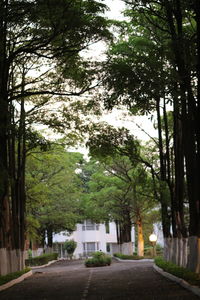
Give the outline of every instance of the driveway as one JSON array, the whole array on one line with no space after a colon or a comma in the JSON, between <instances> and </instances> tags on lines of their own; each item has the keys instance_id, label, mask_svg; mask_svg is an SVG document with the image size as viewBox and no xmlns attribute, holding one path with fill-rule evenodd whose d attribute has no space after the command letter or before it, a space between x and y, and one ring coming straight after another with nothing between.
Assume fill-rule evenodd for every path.
<instances>
[{"instance_id":1,"label":"driveway","mask_svg":"<svg viewBox=\"0 0 200 300\"><path fill-rule=\"evenodd\" d=\"M114 299L127 300L131 299L138 300L167 300L171 299L176 300L194 300L199 298L175 283L168 280L152 269L152 262L120 262L114 261L110 267L90 268L85 268L83 261L60 261L48 267L35 269L33 275L22 282L4 291L0 292L0 300L48 300L70 299L71 300L103 300Z\"/></svg>"}]
</instances>

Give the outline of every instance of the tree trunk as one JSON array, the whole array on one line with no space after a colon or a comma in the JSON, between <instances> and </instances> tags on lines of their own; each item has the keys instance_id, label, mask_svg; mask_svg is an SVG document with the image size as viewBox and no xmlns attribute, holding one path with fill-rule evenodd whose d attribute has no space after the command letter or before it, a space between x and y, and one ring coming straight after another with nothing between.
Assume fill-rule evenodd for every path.
<instances>
[{"instance_id":1,"label":"tree trunk","mask_svg":"<svg viewBox=\"0 0 200 300\"><path fill-rule=\"evenodd\" d=\"M166 199L166 197L164 191L166 188L166 163L164 157L163 142L162 133L162 129L160 111L160 100L158 97L156 100L156 106L158 125L158 130L159 148L160 168L160 197L161 209L162 225L164 238L168 238L171 236L170 229L171 222L169 214L168 205L169 199Z\"/></svg>"},{"instance_id":2,"label":"tree trunk","mask_svg":"<svg viewBox=\"0 0 200 300\"><path fill-rule=\"evenodd\" d=\"M141 219L140 218L137 222L138 234L138 238L137 251L137 255L140 256L144 256L144 243L143 228Z\"/></svg>"},{"instance_id":3,"label":"tree trunk","mask_svg":"<svg viewBox=\"0 0 200 300\"><path fill-rule=\"evenodd\" d=\"M47 229L47 240L48 248L52 248L53 244L53 231L51 226L50 225Z\"/></svg>"},{"instance_id":4,"label":"tree trunk","mask_svg":"<svg viewBox=\"0 0 200 300\"><path fill-rule=\"evenodd\" d=\"M200 229L200 216L199 197L200 189L199 184L200 172L199 125L199 95L200 87L197 88L198 94L197 102L194 96L191 79L190 66L187 65L190 58L190 53L188 52L188 48L184 41L183 30L183 22L181 2L176 0L174 8L169 1L165 1L165 5L167 20L171 35L172 43L172 49L174 53L175 61L179 77L179 81L182 92L181 102L182 106L182 119L183 129L184 153L186 165L187 189L188 189L189 207L190 220L189 229L189 246L188 267L194 272L198 263L198 251L197 242ZM200 15L199 11L200 7L198 1L194 1L196 5L194 9L196 13L197 29L197 34L200 38ZM200 53L200 45L198 41L197 48L197 61L199 65L200 59L199 57ZM198 70L197 76L199 81L200 74Z\"/></svg>"}]
</instances>

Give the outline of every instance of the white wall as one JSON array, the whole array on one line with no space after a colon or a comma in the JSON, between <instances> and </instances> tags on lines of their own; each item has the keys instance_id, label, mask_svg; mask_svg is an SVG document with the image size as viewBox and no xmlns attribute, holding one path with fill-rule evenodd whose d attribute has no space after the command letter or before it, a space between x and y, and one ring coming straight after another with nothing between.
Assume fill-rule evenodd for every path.
<instances>
[{"instance_id":1,"label":"white wall","mask_svg":"<svg viewBox=\"0 0 200 300\"><path fill-rule=\"evenodd\" d=\"M162 247L164 247L164 241L162 227L161 223L155 223L153 227L154 229L154 233L155 233L157 237L157 241L156 243L160 245Z\"/></svg>"},{"instance_id":2,"label":"white wall","mask_svg":"<svg viewBox=\"0 0 200 300\"><path fill-rule=\"evenodd\" d=\"M110 222L109 225L109 233L106 233L106 229L105 224L99 224L99 230L82 230L82 228L83 224L77 224L77 228L76 229L71 235L67 235L66 233L62 232L58 234L55 234L53 238L53 242L64 242L67 240L74 239L77 243L77 247L74 253L74 257L75 255L77 259L78 258L82 255L84 251L83 247L83 243L92 242L100 243L99 244L99 250L106 252L106 244L109 243L111 244L111 254L115 252L120 252L115 250L119 249L118 248L117 241L116 226L114 222ZM134 231L134 227L132 230L132 234L133 248L134 246L135 236Z\"/></svg>"}]
</instances>

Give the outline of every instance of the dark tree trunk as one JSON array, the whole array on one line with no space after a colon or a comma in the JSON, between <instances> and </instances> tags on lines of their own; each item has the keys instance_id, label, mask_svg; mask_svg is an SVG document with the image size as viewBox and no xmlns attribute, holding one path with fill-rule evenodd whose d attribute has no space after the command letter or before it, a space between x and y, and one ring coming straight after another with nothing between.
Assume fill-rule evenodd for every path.
<instances>
[{"instance_id":1,"label":"dark tree trunk","mask_svg":"<svg viewBox=\"0 0 200 300\"><path fill-rule=\"evenodd\" d=\"M174 203L174 213L175 211L177 229L179 237L183 237L186 238L187 236L187 232L185 224L184 215L184 193L185 189L184 178L184 160L183 137L183 131L181 117L180 105L178 99L174 99L174 149L175 171L175 180Z\"/></svg>"},{"instance_id":2,"label":"dark tree trunk","mask_svg":"<svg viewBox=\"0 0 200 300\"><path fill-rule=\"evenodd\" d=\"M198 99L196 100L192 89L191 66L188 62L193 60L190 57L190 53L184 39L183 27L182 4L179 0L174 1L174 5L173 8L171 2L166 0L164 3L166 11L167 20L171 35L172 45L172 50L174 54L177 71L182 94L181 99L183 134L183 141L184 151L186 170L187 186L189 202L189 212L190 216L189 233L190 236L189 241L190 252L188 266L191 270L195 271L197 270L198 252L199 251L196 240L198 239L200 217L199 208L199 194L200 190L199 183L200 174L199 155L199 112L199 86L198 89ZM196 0L192 3L197 5L193 8L196 10L197 30L197 36L200 37L199 28L199 4ZM197 42L197 61L199 65L199 42ZM197 75L199 81L199 71L198 70Z\"/></svg>"},{"instance_id":3,"label":"dark tree trunk","mask_svg":"<svg viewBox=\"0 0 200 300\"><path fill-rule=\"evenodd\" d=\"M166 199L163 190L166 186L166 162L164 156L163 142L162 133L162 128L160 112L160 100L158 97L156 100L156 107L158 124L158 128L159 148L160 168L160 196L161 210L162 222L163 234L165 238L169 238L171 236L170 231L170 219L168 207L169 206L168 201L170 199Z\"/></svg>"},{"instance_id":4,"label":"dark tree trunk","mask_svg":"<svg viewBox=\"0 0 200 300\"><path fill-rule=\"evenodd\" d=\"M47 229L47 243L49 248L52 248L53 244L53 231L51 226L50 225Z\"/></svg>"}]
</instances>

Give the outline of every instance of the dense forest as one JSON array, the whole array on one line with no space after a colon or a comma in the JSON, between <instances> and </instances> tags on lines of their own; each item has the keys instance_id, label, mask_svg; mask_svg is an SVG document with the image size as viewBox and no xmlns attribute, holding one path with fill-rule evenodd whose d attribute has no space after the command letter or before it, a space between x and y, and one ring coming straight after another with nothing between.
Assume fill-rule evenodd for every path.
<instances>
[{"instance_id":1,"label":"dense forest","mask_svg":"<svg viewBox=\"0 0 200 300\"><path fill-rule=\"evenodd\" d=\"M199 129L200 105L200 2L196 0L160 0L152 1L122 0L125 5L124 21L106 18L107 1L79 0L14 0L0 0L0 197L0 274L6 274L24 268L25 240L44 235L44 231L48 232L48 243L52 244L52 233L65 229L73 230L76 223L86 217L99 221L115 220L118 230L118 242L122 245L130 242L130 229L133 223L137 228L138 236L138 253L142 255L144 246L143 222L152 223L152 212L160 208L162 226L164 237L164 255L165 259L200 273L200 205L199 201L200 189L200 133ZM122 107L132 116L157 114L155 125L159 138L152 138L145 144L136 138L133 133L125 128L116 128L97 120L104 111ZM84 53L101 40L106 46L104 57L91 59ZM84 145L85 140L90 153L91 160L87 163L80 154L67 151L70 147L80 144ZM60 138L53 141L39 129L46 127ZM55 211L63 212L59 216Z\"/></svg>"}]
</instances>

